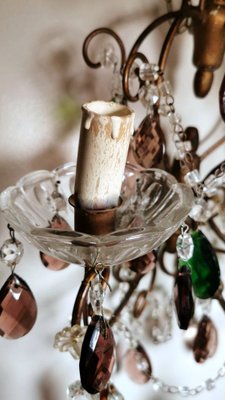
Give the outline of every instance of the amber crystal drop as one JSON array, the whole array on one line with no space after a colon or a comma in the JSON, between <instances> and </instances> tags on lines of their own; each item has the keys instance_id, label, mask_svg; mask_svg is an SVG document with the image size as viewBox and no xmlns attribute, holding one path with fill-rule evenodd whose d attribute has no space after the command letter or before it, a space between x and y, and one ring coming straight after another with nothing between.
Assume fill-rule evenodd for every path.
<instances>
[{"instance_id":1,"label":"amber crystal drop","mask_svg":"<svg viewBox=\"0 0 225 400\"><path fill-rule=\"evenodd\" d=\"M6 338L11 339L16 339L21 337L27 334L32 328L36 320L37 314L37 307L35 299L29 287L24 280L15 274L11 274L3 286L0 291L0 335Z\"/></svg>"},{"instance_id":2,"label":"amber crystal drop","mask_svg":"<svg viewBox=\"0 0 225 400\"><path fill-rule=\"evenodd\" d=\"M102 391L107 384L110 378L115 360L114 353L115 344L113 334L111 329L104 318L99 315L94 315L91 322L88 327L83 342L81 351L80 364L79 363L81 383L84 389L91 394L95 394Z\"/></svg>"},{"instance_id":3,"label":"amber crystal drop","mask_svg":"<svg viewBox=\"0 0 225 400\"><path fill-rule=\"evenodd\" d=\"M42 262L45 267L51 270L58 271L64 269L69 266L69 264L62 260L56 258L50 255L40 252L40 257ZM50 225L50 228L56 229L67 230L71 230L71 228L65 219L60 216L57 213L53 218Z\"/></svg>"},{"instance_id":4,"label":"amber crystal drop","mask_svg":"<svg viewBox=\"0 0 225 400\"><path fill-rule=\"evenodd\" d=\"M194 312L194 302L192 292L192 284L191 273L190 269L186 266L182 266L178 271L175 282L174 291L174 298L179 328L185 330L188 328L190 320L193 316Z\"/></svg>"},{"instance_id":5,"label":"amber crystal drop","mask_svg":"<svg viewBox=\"0 0 225 400\"><path fill-rule=\"evenodd\" d=\"M125 358L125 367L130 378L135 382L141 384L143 384L149 381L151 377L152 373L152 368L151 363L148 356L143 347L139 344L138 343L137 347L129 349L126 353Z\"/></svg>"},{"instance_id":6,"label":"amber crystal drop","mask_svg":"<svg viewBox=\"0 0 225 400\"><path fill-rule=\"evenodd\" d=\"M223 120L225 121L225 74L224 77L222 81L219 93L219 97L220 111L221 115Z\"/></svg>"},{"instance_id":7,"label":"amber crystal drop","mask_svg":"<svg viewBox=\"0 0 225 400\"><path fill-rule=\"evenodd\" d=\"M216 350L218 341L217 340L217 331L211 319L204 315L200 322L199 321L198 329L196 337L194 341L193 348L194 356L195 360L199 363L203 363L208 358L213 356Z\"/></svg>"},{"instance_id":8,"label":"amber crystal drop","mask_svg":"<svg viewBox=\"0 0 225 400\"><path fill-rule=\"evenodd\" d=\"M159 116L156 114L152 116L148 114L144 119L136 130L134 134L134 144L133 153L136 160L139 164L146 168L154 167L159 165L163 158L164 152L164 145L165 141L163 132L160 126L159 120Z\"/></svg>"}]
</instances>

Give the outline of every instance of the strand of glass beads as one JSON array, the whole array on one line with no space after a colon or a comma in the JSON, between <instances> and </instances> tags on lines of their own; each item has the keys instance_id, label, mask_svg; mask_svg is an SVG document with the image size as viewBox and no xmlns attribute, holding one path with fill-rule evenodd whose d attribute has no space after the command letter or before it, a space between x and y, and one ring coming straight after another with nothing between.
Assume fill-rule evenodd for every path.
<instances>
[{"instance_id":1,"label":"strand of glass beads","mask_svg":"<svg viewBox=\"0 0 225 400\"><path fill-rule=\"evenodd\" d=\"M158 104L158 111L160 115L167 117L173 134L174 141L177 151L177 155L179 160L189 161L190 153L192 146L190 141L186 140L186 136L181 121L181 117L175 112L174 99L170 82L164 79L164 75L157 64L143 63L139 69L139 77L144 83L139 90L139 99L146 108L148 113L153 113L155 104Z\"/></svg>"},{"instance_id":2,"label":"strand of glass beads","mask_svg":"<svg viewBox=\"0 0 225 400\"><path fill-rule=\"evenodd\" d=\"M157 106L159 114L167 118L172 132L174 142L177 152L177 157L180 161L181 166L185 167L187 171L184 177L185 183L192 187L196 195L195 203L190 215L195 221L204 223L215 214L216 210L221 206L219 199L213 199L213 196L218 195L218 190L221 186L225 187L225 163L222 163L215 173L208 176L206 180L202 182L192 151L192 142L188 140L186 132L183 128L180 116L176 113L175 109L173 92L170 82L164 78L163 74L159 69L157 64L143 63L139 69L139 77L144 84L139 88L139 98L148 113L153 115L154 109Z\"/></svg>"},{"instance_id":3,"label":"strand of glass beads","mask_svg":"<svg viewBox=\"0 0 225 400\"><path fill-rule=\"evenodd\" d=\"M197 395L205 390L206 390L210 391L216 387L217 381L225 376L225 361L213 377L211 377L202 382L198 385L193 387L178 385L170 385L166 383L158 377L152 376L151 380L152 384L153 390L171 394L179 394L183 397L193 396Z\"/></svg>"}]
</instances>

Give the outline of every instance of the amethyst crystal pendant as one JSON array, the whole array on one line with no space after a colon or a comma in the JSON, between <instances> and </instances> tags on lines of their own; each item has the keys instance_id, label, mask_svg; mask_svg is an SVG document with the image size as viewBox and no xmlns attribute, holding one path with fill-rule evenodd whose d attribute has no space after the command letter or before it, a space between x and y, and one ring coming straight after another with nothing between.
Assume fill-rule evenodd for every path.
<instances>
[{"instance_id":1,"label":"amethyst crystal pendant","mask_svg":"<svg viewBox=\"0 0 225 400\"><path fill-rule=\"evenodd\" d=\"M216 350L218 341L217 340L217 331L211 319L204 315L199 323L198 328L198 330L193 346L194 357L197 362L201 363L205 362L208 358L213 356Z\"/></svg>"},{"instance_id":2,"label":"amethyst crystal pendant","mask_svg":"<svg viewBox=\"0 0 225 400\"><path fill-rule=\"evenodd\" d=\"M14 273L13 275L12 273L3 286L0 291L0 336L10 339L17 339L27 334L32 328L36 320L37 314L37 307L35 299L30 289L24 280Z\"/></svg>"},{"instance_id":3,"label":"amethyst crystal pendant","mask_svg":"<svg viewBox=\"0 0 225 400\"><path fill-rule=\"evenodd\" d=\"M194 302L192 292L192 284L191 273L190 269L186 266L182 266L178 271L175 283L174 290L174 298L177 315L178 320L178 324L180 328L185 330L188 328L190 320L193 316L194 312Z\"/></svg>"},{"instance_id":4,"label":"amethyst crystal pendant","mask_svg":"<svg viewBox=\"0 0 225 400\"><path fill-rule=\"evenodd\" d=\"M111 329L104 318L99 315L94 315L87 329L84 339L81 351L80 364L79 363L81 383L84 389L91 394L95 394L102 391L107 384L110 378L115 360L114 353L115 344L113 334Z\"/></svg>"}]
</instances>

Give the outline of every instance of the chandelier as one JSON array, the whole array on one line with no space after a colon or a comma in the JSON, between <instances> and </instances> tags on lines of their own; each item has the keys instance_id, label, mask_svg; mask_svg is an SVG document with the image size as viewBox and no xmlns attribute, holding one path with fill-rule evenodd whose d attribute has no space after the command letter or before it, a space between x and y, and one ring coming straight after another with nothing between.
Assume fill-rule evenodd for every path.
<instances>
[{"instance_id":1,"label":"chandelier","mask_svg":"<svg viewBox=\"0 0 225 400\"><path fill-rule=\"evenodd\" d=\"M134 383L151 385L154 390L173 396L178 395L186 397L213 390L225 374L225 362L212 375L194 386L189 385L186 373L183 382L164 382L151 361L151 346L157 343L158 349L173 338L173 320L175 316L185 344L193 355L193 363L204 364L218 352L218 333L211 314L212 305L217 301L225 312L225 304L219 258L224 252L225 231L224 227L225 161L209 166L204 177L201 170L203 160L224 144L224 138L214 142L202 155L198 155L199 141L198 129L193 126L184 127L181 116L176 112L176 99L166 73L167 60L175 38L188 32L194 37L193 63L196 68L194 91L197 97L204 98L210 91L217 69L222 65L225 47L225 0L200 0L197 6L188 0L184 0L177 11L170 10L149 24L137 39L127 57L123 40L110 28L99 28L89 34L83 43L83 57L90 69L109 68L112 72L112 95L110 101L95 100L83 104L77 165L70 162L57 167L52 171L34 171L21 178L16 185L5 189L0 195L0 207L8 224L9 236L0 249L0 260L9 267L10 275L0 290L0 333L3 338L18 339L29 333L36 321L38 307L31 288L17 273L16 267L23 255L23 245L17 238L17 232L38 249L43 266L58 272L74 264L84 266L84 275L71 310L71 322L55 335L54 347L62 352L67 352L74 358L81 377L66 388L68 399L123 400L123 390L114 384L114 376L123 368ZM155 29L169 22L168 30L161 48L158 63L152 62L140 49L144 41ZM114 42L101 49L96 60L90 49L96 38L104 34ZM225 122L225 77L218 89L218 114ZM145 117L136 128L132 105L137 102L144 108ZM175 156L169 155L171 142L175 150Z\"/></svg>"}]
</instances>

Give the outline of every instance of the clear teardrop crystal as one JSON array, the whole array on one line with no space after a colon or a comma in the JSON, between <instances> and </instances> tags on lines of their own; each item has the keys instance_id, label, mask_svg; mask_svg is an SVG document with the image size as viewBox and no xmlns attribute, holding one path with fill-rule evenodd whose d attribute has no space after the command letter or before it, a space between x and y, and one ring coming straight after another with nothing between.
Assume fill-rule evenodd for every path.
<instances>
[{"instance_id":1,"label":"clear teardrop crystal","mask_svg":"<svg viewBox=\"0 0 225 400\"><path fill-rule=\"evenodd\" d=\"M98 276L96 277L95 277L91 283L90 294L90 300L93 310L95 314L101 314L102 312L102 307L104 299L104 290L100 280Z\"/></svg>"},{"instance_id":2,"label":"clear teardrop crystal","mask_svg":"<svg viewBox=\"0 0 225 400\"><path fill-rule=\"evenodd\" d=\"M176 248L179 259L180 258L185 261L189 260L192 256L193 255L194 247L193 241L191 235L187 233L182 233L184 234L179 235L177 239Z\"/></svg>"},{"instance_id":3,"label":"clear teardrop crystal","mask_svg":"<svg viewBox=\"0 0 225 400\"><path fill-rule=\"evenodd\" d=\"M22 243L20 241L12 239L7 239L3 244L1 248L0 249L0 260L8 266L11 267L19 263L23 255L24 251Z\"/></svg>"}]
</instances>

